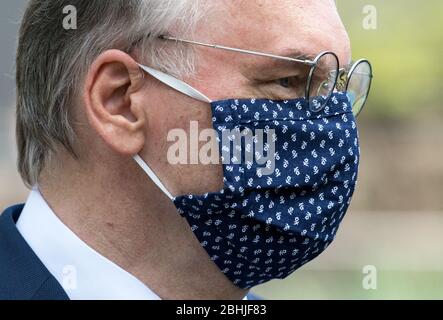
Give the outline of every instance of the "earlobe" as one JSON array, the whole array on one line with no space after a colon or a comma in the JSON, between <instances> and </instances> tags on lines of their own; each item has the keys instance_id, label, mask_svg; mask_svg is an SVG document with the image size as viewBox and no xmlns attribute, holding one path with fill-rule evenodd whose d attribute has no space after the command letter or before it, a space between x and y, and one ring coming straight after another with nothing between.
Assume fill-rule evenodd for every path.
<instances>
[{"instance_id":1,"label":"earlobe","mask_svg":"<svg viewBox=\"0 0 443 320\"><path fill-rule=\"evenodd\" d=\"M110 50L99 56L91 66L86 78L83 97L86 115L91 126L104 142L116 152L125 155L131 156L137 154L143 147L145 142L144 129L146 119L141 101L140 94L144 84L143 74L134 60L126 53L116 50Z\"/></svg>"}]
</instances>

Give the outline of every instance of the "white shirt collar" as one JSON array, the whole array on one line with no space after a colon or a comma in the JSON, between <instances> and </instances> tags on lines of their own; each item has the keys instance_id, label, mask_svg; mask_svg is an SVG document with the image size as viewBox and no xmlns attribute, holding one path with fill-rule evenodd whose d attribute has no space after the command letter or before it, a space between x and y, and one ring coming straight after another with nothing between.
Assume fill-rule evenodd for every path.
<instances>
[{"instance_id":1,"label":"white shirt collar","mask_svg":"<svg viewBox=\"0 0 443 320\"><path fill-rule=\"evenodd\" d=\"M48 205L38 190L34 188L31 192L17 223L18 230L35 253L49 271L61 285L71 300L159 300L158 296L139 280L94 250L79 238L66 226L61 222Z\"/></svg>"}]
</instances>

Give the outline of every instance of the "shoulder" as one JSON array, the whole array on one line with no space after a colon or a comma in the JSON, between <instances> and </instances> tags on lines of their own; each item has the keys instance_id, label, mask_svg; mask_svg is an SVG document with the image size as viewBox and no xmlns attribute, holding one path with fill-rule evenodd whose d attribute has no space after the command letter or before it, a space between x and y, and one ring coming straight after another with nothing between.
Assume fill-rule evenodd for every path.
<instances>
[{"instance_id":1,"label":"shoulder","mask_svg":"<svg viewBox=\"0 0 443 320\"><path fill-rule=\"evenodd\" d=\"M19 298L19 295L16 295L19 281L19 275L15 267L17 263L21 263L22 257L20 242L18 238L19 233L15 227L15 223L23 208L23 205L16 205L5 210L0 217L0 299L12 299Z\"/></svg>"},{"instance_id":2,"label":"shoulder","mask_svg":"<svg viewBox=\"0 0 443 320\"><path fill-rule=\"evenodd\" d=\"M16 226L16 223L23 209L24 204L13 206L5 210L0 216L0 300L14 300L47 299L56 298L63 299L67 296L56 281L34 253L19 232Z\"/></svg>"},{"instance_id":3,"label":"shoulder","mask_svg":"<svg viewBox=\"0 0 443 320\"><path fill-rule=\"evenodd\" d=\"M23 244L19 241L24 240L20 235L15 225L23 209L24 205L22 204L13 206L5 210L0 216L0 260L2 263L0 266L4 266L11 258L15 256L16 251L17 247Z\"/></svg>"}]
</instances>

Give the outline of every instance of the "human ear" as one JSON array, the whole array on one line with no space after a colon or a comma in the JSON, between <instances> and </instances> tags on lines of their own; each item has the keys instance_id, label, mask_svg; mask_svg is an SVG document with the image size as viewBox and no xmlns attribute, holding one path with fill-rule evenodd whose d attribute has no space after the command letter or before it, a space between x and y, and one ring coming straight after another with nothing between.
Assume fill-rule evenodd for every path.
<instances>
[{"instance_id":1,"label":"human ear","mask_svg":"<svg viewBox=\"0 0 443 320\"><path fill-rule=\"evenodd\" d=\"M97 57L90 67L86 76L83 97L87 118L91 126L110 148L119 154L131 156L136 154L143 148L145 141L144 127L146 120L142 105L141 92L144 85L144 77L136 61L130 55L118 50L108 50Z\"/></svg>"}]
</instances>

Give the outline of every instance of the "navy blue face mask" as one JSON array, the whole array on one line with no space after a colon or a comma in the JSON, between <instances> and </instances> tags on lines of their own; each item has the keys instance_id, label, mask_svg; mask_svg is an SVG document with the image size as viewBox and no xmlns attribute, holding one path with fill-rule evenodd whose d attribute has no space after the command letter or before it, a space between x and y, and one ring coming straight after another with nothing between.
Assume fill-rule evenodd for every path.
<instances>
[{"instance_id":1,"label":"navy blue face mask","mask_svg":"<svg viewBox=\"0 0 443 320\"><path fill-rule=\"evenodd\" d=\"M343 93L334 93L325 107L318 113L311 112L306 98L284 101L246 99L217 101L213 102L193 88L176 79L142 65L142 69L161 81L187 95L211 104L214 128L221 138L226 130L239 130L273 132L269 138L276 145L272 156L273 170L263 175L263 166L247 161L223 164L224 188L220 192L201 195L185 195L172 197L155 174L138 155L134 158L156 184L171 198L180 213L188 222L193 232L214 263L239 288L249 288L273 279L283 279L321 253L332 242L350 203L356 184L359 161L359 143L356 123L348 97ZM226 144L219 142L220 154L226 152ZM244 142L241 148L249 148Z\"/></svg>"}]
</instances>

